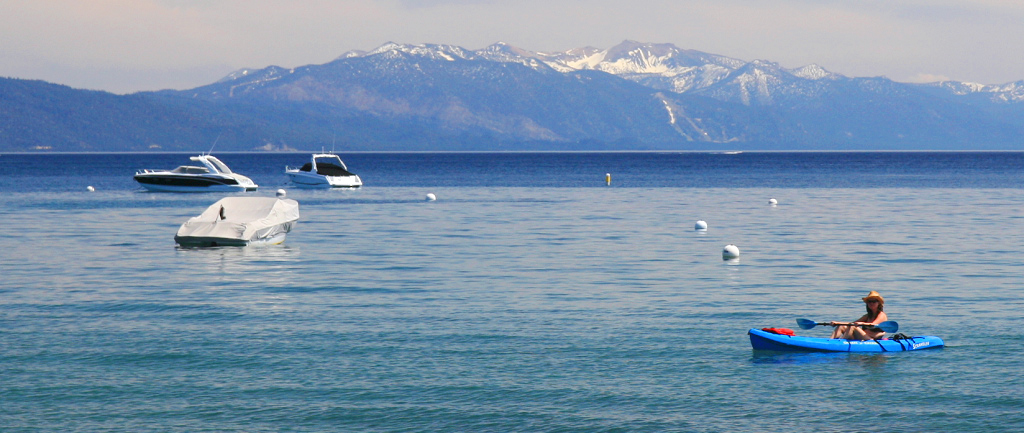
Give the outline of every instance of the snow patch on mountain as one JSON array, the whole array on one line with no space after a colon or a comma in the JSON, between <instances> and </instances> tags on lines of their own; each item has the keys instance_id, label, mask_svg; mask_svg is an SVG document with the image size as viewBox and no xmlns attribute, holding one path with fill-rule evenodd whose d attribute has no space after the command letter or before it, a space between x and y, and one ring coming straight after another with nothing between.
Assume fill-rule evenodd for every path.
<instances>
[{"instance_id":1,"label":"snow patch on mountain","mask_svg":"<svg viewBox=\"0 0 1024 433\"><path fill-rule=\"evenodd\" d=\"M438 60L453 61L457 59L471 59L476 58L475 53L464 48L453 45L429 44L422 44L414 45L389 42L367 53L366 56L383 55L390 55L389 58L398 53Z\"/></svg>"},{"instance_id":2,"label":"snow patch on mountain","mask_svg":"<svg viewBox=\"0 0 1024 433\"><path fill-rule=\"evenodd\" d=\"M662 103L663 103L669 115L669 123L674 125L676 123L676 119L671 106L667 100L662 99Z\"/></svg>"},{"instance_id":3,"label":"snow patch on mountain","mask_svg":"<svg viewBox=\"0 0 1024 433\"><path fill-rule=\"evenodd\" d=\"M290 71L277 66L272 66L262 69L258 69L244 68L233 72L216 82L219 83L227 82L245 79L248 80L269 80L279 78L283 75L290 73Z\"/></svg>"},{"instance_id":4,"label":"snow patch on mountain","mask_svg":"<svg viewBox=\"0 0 1024 433\"><path fill-rule=\"evenodd\" d=\"M1024 102L1024 81L1019 81L996 85L989 85L967 82L945 81L935 83L927 84L928 86L932 86L944 89L956 95L963 96L973 94L987 94L992 101L998 102L1009 103Z\"/></svg>"},{"instance_id":5,"label":"snow patch on mountain","mask_svg":"<svg viewBox=\"0 0 1024 433\"><path fill-rule=\"evenodd\" d=\"M966 95L971 93L975 93L989 91L989 86L977 83L946 81L941 81L943 82L934 83L935 86L946 89L957 95Z\"/></svg>"},{"instance_id":6,"label":"snow patch on mountain","mask_svg":"<svg viewBox=\"0 0 1024 433\"><path fill-rule=\"evenodd\" d=\"M834 80L842 78L842 76L828 71L820 66L815 64L811 64L800 68L794 69L790 71L794 76L811 80Z\"/></svg>"},{"instance_id":7,"label":"snow patch on mountain","mask_svg":"<svg viewBox=\"0 0 1024 433\"><path fill-rule=\"evenodd\" d=\"M993 86L994 99L1005 102L1019 102L1024 101L1024 80L996 86Z\"/></svg>"},{"instance_id":8,"label":"snow patch on mountain","mask_svg":"<svg viewBox=\"0 0 1024 433\"><path fill-rule=\"evenodd\" d=\"M569 70L598 69L598 65L605 61L607 50L600 50L590 47L581 49L568 51L564 55L558 56L551 56L552 60L548 63L553 67L558 68L558 66L562 66Z\"/></svg>"}]
</instances>

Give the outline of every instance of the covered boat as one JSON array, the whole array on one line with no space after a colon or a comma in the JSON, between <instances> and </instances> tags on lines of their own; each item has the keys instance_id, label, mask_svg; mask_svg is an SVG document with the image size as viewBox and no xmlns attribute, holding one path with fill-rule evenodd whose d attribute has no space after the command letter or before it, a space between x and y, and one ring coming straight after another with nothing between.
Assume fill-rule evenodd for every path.
<instances>
[{"instance_id":1,"label":"covered boat","mask_svg":"<svg viewBox=\"0 0 1024 433\"><path fill-rule=\"evenodd\" d=\"M148 169L140 170L134 175L134 179L145 188L152 191L175 192L237 191L254 191L259 187L250 178L234 172L224 163L212 155L190 156L190 160L201 165L188 165L180 166L172 170L158 170Z\"/></svg>"},{"instance_id":2,"label":"covered boat","mask_svg":"<svg viewBox=\"0 0 1024 433\"><path fill-rule=\"evenodd\" d=\"M870 340L854 340L793 336L775 333L759 329L750 329L748 333L753 349L758 350L815 352L895 352L939 348L944 346L943 340L935 336L919 336L896 339Z\"/></svg>"},{"instance_id":3,"label":"covered boat","mask_svg":"<svg viewBox=\"0 0 1024 433\"><path fill-rule=\"evenodd\" d=\"M302 186L317 187L342 187L357 188L363 185L359 176L348 171L347 167L338 155L330 153L312 154L311 161L300 167L286 167L285 173L293 184Z\"/></svg>"},{"instance_id":4,"label":"covered boat","mask_svg":"<svg viewBox=\"0 0 1024 433\"><path fill-rule=\"evenodd\" d=\"M174 238L177 243L183 246L241 246L257 244L281 244L299 218L299 204L294 200L269 197L226 197L213 204L198 216L191 218L180 227Z\"/></svg>"}]
</instances>

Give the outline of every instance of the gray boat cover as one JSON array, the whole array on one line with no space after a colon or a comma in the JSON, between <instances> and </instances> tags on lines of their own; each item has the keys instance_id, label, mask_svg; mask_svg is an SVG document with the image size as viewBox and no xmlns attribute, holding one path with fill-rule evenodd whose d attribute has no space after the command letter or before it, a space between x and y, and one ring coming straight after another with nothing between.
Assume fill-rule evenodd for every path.
<instances>
[{"instance_id":1,"label":"gray boat cover","mask_svg":"<svg viewBox=\"0 0 1024 433\"><path fill-rule=\"evenodd\" d=\"M176 237L220 238L247 241L253 241L270 237L280 233L290 231L293 222L299 220L299 206L296 200L269 197L226 197L213 204L198 216L191 218L179 228Z\"/></svg>"}]
</instances>

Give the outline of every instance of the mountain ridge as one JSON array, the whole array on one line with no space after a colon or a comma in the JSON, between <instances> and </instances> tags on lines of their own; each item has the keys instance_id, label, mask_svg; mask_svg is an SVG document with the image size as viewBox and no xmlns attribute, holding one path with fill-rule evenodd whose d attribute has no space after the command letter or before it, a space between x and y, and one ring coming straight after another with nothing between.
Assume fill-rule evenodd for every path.
<instances>
[{"instance_id":1,"label":"mountain ridge","mask_svg":"<svg viewBox=\"0 0 1024 433\"><path fill-rule=\"evenodd\" d=\"M213 83L186 90L170 90L104 97L68 88L56 93L52 87L28 80L0 79L0 89L19 89L0 94L0 109L10 117L0 121L0 150L98 150L129 151L202 149L215 135L222 135L219 148L229 150L315 149L336 138L350 150L591 150L842 149L1014 149L1024 128L1024 81L991 85L948 81L924 84L899 83L884 77L847 77L814 64L789 69L768 60L746 61L660 43L626 41L608 49L585 47L559 52L535 52L499 42L475 51L454 45L386 43L372 50L351 50L324 64L286 68L278 66L240 69ZM70 112L61 106L79 107L96 99L87 111Z\"/></svg>"}]
</instances>

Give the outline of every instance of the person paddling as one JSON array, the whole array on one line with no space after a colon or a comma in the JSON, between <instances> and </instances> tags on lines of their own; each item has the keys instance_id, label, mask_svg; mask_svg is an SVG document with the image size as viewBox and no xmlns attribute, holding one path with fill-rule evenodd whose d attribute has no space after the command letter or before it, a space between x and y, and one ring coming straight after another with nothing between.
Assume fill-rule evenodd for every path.
<instances>
[{"instance_id":1,"label":"person paddling","mask_svg":"<svg viewBox=\"0 0 1024 433\"><path fill-rule=\"evenodd\" d=\"M868 295L862 299L865 303L867 313L851 324L835 322L828 322L832 326L836 326L830 338L838 338L854 340L867 340L880 339L884 337L885 332L875 328L865 325L875 325L888 320L884 308L884 298L876 291L871 291Z\"/></svg>"}]
</instances>

